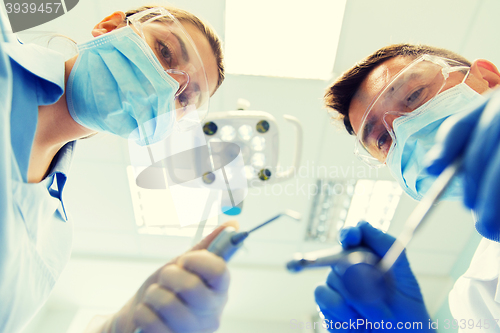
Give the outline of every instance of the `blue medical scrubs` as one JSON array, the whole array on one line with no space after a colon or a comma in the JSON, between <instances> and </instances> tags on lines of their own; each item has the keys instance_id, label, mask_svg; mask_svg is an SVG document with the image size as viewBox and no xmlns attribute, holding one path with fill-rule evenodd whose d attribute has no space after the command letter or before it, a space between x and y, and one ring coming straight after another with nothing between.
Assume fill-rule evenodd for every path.
<instances>
[{"instance_id":1,"label":"blue medical scrubs","mask_svg":"<svg viewBox=\"0 0 500 333\"><path fill-rule=\"evenodd\" d=\"M64 85L64 58L60 54L35 45L22 45L12 39L5 28L0 14L0 211L0 332L16 333L21 331L46 301L56 281L70 257L72 236L72 224L67 218L63 203L62 195L74 147L74 142L67 143L58 153L51 164L48 176L38 184L27 183L27 175L31 150L37 124L38 106L56 103L63 93Z\"/></svg>"}]
</instances>

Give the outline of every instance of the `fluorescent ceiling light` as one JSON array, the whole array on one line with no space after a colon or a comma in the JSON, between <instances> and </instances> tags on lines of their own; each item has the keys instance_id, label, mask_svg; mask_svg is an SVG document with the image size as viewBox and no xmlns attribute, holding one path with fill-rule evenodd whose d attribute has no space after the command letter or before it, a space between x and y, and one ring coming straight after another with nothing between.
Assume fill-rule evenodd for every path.
<instances>
[{"instance_id":1,"label":"fluorescent ceiling light","mask_svg":"<svg viewBox=\"0 0 500 333\"><path fill-rule=\"evenodd\" d=\"M394 215L402 193L402 189L395 181L390 181L358 180L355 187L354 194L352 198L345 222L343 227L356 226L359 221L367 221L375 227L385 232L388 230L391 221Z\"/></svg>"},{"instance_id":2,"label":"fluorescent ceiling light","mask_svg":"<svg viewBox=\"0 0 500 333\"><path fill-rule=\"evenodd\" d=\"M337 233L339 228L356 226L361 221L366 221L385 232L389 227L402 194L402 188L395 181L379 181L366 179L354 180L333 180L319 179L316 185L317 190L312 201L310 217L306 234L306 239L324 242L331 241L337 241Z\"/></svg>"},{"instance_id":3,"label":"fluorescent ceiling light","mask_svg":"<svg viewBox=\"0 0 500 333\"><path fill-rule=\"evenodd\" d=\"M190 213L188 207L182 207L182 212L177 211L170 189L147 189L136 186L136 176L132 166L127 166L127 172L131 193L133 206L138 234L163 235L185 237L194 237L200 223L196 223L181 227L178 214ZM218 224L218 217L217 210L221 202L216 201L211 208L211 212L209 216L214 216L208 219L204 228L203 237L211 232ZM191 195L197 195L196 190L188 189ZM199 194L203 195L205 194L201 189ZM177 188L177 191L182 190L182 188ZM198 217L197 215L194 220Z\"/></svg>"},{"instance_id":4,"label":"fluorescent ceiling light","mask_svg":"<svg viewBox=\"0 0 500 333\"><path fill-rule=\"evenodd\" d=\"M231 0L226 0L225 43L226 72L236 74L256 75L326 80L330 78L334 63L345 9L346 0L311 0L306 2L294 0L255 0L251 1Z\"/></svg>"}]
</instances>

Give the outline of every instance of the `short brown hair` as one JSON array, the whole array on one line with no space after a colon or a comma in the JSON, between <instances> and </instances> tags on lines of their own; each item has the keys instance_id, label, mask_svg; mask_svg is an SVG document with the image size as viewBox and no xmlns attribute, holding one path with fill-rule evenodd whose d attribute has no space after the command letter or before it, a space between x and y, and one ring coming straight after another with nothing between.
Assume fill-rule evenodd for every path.
<instances>
[{"instance_id":1,"label":"short brown hair","mask_svg":"<svg viewBox=\"0 0 500 333\"><path fill-rule=\"evenodd\" d=\"M467 66L472 65L467 59L451 51L444 49L425 45L403 44L394 44L382 48L376 51L355 65L350 69L342 74L334 83L327 88L324 97L324 102L326 107L334 120L338 121L342 121L349 134L354 135L354 131L349 118L349 109L351 101L362 83L371 71L384 62L392 58L399 56L407 57L414 59L424 54L436 55L457 61Z\"/></svg>"},{"instance_id":2,"label":"short brown hair","mask_svg":"<svg viewBox=\"0 0 500 333\"><path fill-rule=\"evenodd\" d=\"M165 6L146 5L135 9L130 10L125 13L127 18L132 15L152 8L159 7L165 8L169 12L178 20L181 22L186 22L193 25L207 38L215 57L218 69L218 80L214 92L218 89L224 80L225 77L224 60L222 49L222 44L221 40L216 33L214 29L195 15L186 11L175 7ZM144 19L150 18L148 16Z\"/></svg>"}]
</instances>

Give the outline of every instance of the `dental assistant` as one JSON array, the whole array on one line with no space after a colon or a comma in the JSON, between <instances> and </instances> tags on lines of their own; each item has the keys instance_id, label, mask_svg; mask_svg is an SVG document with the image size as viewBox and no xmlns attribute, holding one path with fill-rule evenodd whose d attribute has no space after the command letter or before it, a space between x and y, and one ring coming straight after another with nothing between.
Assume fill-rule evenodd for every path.
<instances>
[{"instance_id":1,"label":"dental assistant","mask_svg":"<svg viewBox=\"0 0 500 333\"><path fill-rule=\"evenodd\" d=\"M92 31L94 39L78 46L79 54L67 61L58 53L36 45L20 44L14 39L5 17L0 15L0 127L0 321L0 332L11 333L21 332L47 299L70 256L72 232L72 223L64 206L63 193L76 140L100 132L108 132L134 141L140 145L147 145L166 138L187 112L207 112L202 106L221 84L224 78L220 40L212 29L193 14L174 8L145 6L125 13L116 12L102 20ZM85 332L133 333L139 326L143 332L212 332L217 329L222 310L226 302L229 277L226 265L222 259L204 250L225 226L221 226L192 249L156 271L121 310L101 322L92 322Z\"/></svg>"},{"instance_id":2,"label":"dental assistant","mask_svg":"<svg viewBox=\"0 0 500 333\"><path fill-rule=\"evenodd\" d=\"M483 237L468 269L456 282L449 296L449 307L460 332L477 331L500 332L500 205L500 92L496 89L500 84L500 73L494 64L482 59L471 62L459 55L447 50L423 45L395 44L378 50L347 71L328 88L325 95L325 102L335 118L342 122L349 133L356 136L355 154L368 164L374 166L386 166L408 195L420 201L438 174L457 157L464 158L460 176L455 178L444 194L444 198L463 200L466 206L474 210L476 231ZM386 297L376 304L353 299L344 289L339 270L334 266L325 284L315 290L316 301L326 318L335 322L363 321L380 324L384 320L386 330L396 329L398 323L421 323L413 331L434 331L429 325L430 319L417 281L411 270L404 253L390 270L392 285ZM384 256L394 241L392 237L363 221L356 227L340 231L341 244L346 248L361 246L367 247L380 257ZM377 330L367 324L355 328L359 331L370 332ZM351 276L356 283L363 283L363 275Z\"/></svg>"}]
</instances>

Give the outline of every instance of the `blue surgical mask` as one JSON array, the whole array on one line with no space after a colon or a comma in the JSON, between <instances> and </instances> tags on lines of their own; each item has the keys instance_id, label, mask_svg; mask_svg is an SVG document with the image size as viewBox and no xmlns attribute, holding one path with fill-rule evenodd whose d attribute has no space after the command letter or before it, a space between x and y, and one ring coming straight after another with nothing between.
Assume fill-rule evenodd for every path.
<instances>
[{"instance_id":1,"label":"blue surgical mask","mask_svg":"<svg viewBox=\"0 0 500 333\"><path fill-rule=\"evenodd\" d=\"M104 131L135 141L140 145L148 145L165 139L171 132L175 123L175 95L179 87L177 81L167 74L146 42L128 26L98 37L91 41L78 46L79 55L70 75L67 85L66 96L70 114L75 121L84 127L97 131Z\"/></svg>"},{"instance_id":2,"label":"blue surgical mask","mask_svg":"<svg viewBox=\"0 0 500 333\"><path fill-rule=\"evenodd\" d=\"M435 180L434 176L427 174L425 170L424 157L434 144L437 131L440 126L449 116L468 109L472 103L481 101L485 99L463 82L439 94L433 99L407 115L399 117L392 124L396 138L393 142L386 160L386 164L394 177L408 195L417 200L422 198ZM455 177L441 197L441 200L460 200L463 196L463 186L461 177Z\"/></svg>"}]
</instances>

